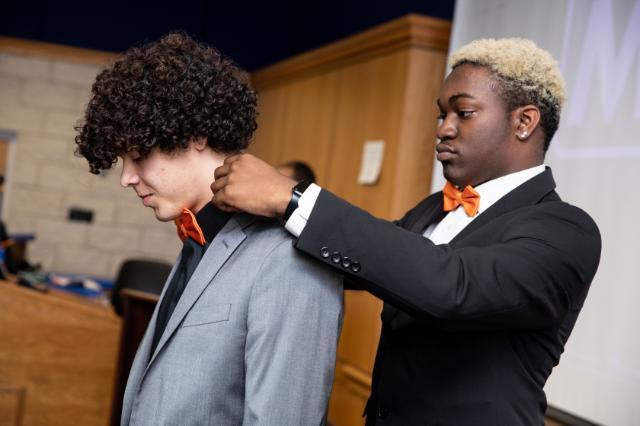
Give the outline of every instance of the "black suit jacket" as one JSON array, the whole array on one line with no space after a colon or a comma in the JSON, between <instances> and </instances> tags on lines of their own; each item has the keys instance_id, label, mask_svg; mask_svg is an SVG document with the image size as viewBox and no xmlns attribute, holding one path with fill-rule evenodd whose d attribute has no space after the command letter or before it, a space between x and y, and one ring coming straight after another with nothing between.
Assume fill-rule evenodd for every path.
<instances>
[{"instance_id":1,"label":"black suit jacket","mask_svg":"<svg viewBox=\"0 0 640 426\"><path fill-rule=\"evenodd\" d=\"M377 219L324 190L320 194L306 227L296 243L297 248L341 270L358 285L385 301L382 317L382 332L373 373L372 393L366 409L367 424L418 425L542 425L547 402L542 388L558 361L584 301L599 262L601 243L598 227L585 212L562 201L556 192L551 170L547 170L509 193L476 218L448 244L435 245L421 234L428 225L443 219L441 192L428 197L396 223Z\"/></svg>"}]
</instances>

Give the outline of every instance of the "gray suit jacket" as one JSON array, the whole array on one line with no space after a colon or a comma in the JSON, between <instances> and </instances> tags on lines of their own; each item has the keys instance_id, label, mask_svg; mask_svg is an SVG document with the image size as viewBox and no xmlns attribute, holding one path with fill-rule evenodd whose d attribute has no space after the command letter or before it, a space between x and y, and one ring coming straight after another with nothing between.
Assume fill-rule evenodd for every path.
<instances>
[{"instance_id":1,"label":"gray suit jacket","mask_svg":"<svg viewBox=\"0 0 640 426\"><path fill-rule=\"evenodd\" d=\"M294 250L290 236L277 223L242 214L233 216L211 243L185 289L153 354L150 350L157 314L156 308L131 368L123 402L122 425L316 425L324 422L333 379L336 349L342 320L342 283L337 274Z\"/></svg>"}]
</instances>

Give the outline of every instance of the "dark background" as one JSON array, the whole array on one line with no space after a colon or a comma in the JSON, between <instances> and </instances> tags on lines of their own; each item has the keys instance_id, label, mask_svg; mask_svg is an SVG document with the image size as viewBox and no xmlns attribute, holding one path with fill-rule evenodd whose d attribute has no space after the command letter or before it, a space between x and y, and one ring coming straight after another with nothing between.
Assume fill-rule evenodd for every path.
<instances>
[{"instance_id":1,"label":"dark background","mask_svg":"<svg viewBox=\"0 0 640 426\"><path fill-rule=\"evenodd\" d=\"M122 52L131 46L154 40L171 30L182 30L199 40L215 46L250 72L260 68L410 13L415 13L452 20L455 0L370 0L342 1L332 0L309 2L287 0L283 1L228 1L184 0L169 2L144 0L140 1L113 0L108 2L35 0L4 0L0 9L1 16L0 35L8 36L115 52Z\"/></svg>"}]
</instances>

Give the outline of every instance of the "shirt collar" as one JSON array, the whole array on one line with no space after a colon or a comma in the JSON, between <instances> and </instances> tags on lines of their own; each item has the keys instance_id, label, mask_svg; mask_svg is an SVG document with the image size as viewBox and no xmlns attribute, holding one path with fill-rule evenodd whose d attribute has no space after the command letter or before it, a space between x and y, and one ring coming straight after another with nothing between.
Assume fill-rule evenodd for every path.
<instances>
[{"instance_id":1,"label":"shirt collar","mask_svg":"<svg viewBox=\"0 0 640 426\"><path fill-rule=\"evenodd\" d=\"M483 212L505 195L535 176L545 171L545 164L536 166L500 177L486 182L473 188L480 194L479 214Z\"/></svg>"},{"instance_id":2,"label":"shirt collar","mask_svg":"<svg viewBox=\"0 0 640 426\"><path fill-rule=\"evenodd\" d=\"M233 213L225 212L217 208L211 203L209 202L195 214L197 222L200 227L205 238L206 244L209 244L226 224Z\"/></svg>"}]
</instances>

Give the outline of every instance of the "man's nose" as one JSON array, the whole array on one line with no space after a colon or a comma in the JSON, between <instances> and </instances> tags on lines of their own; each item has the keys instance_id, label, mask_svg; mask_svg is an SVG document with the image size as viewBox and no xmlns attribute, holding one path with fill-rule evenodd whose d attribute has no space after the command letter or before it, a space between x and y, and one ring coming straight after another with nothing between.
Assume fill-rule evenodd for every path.
<instances>
[{"instance_id":1,"label":"man's nose","mask_svg":"<svg viewBox=\"0 0 640 426\"><path fill-rule=\"evenodd\" d=\"M455 138L457 135L457 129L454 124L452 119L447 115L439 124L436 131L436 135L439 140L443 141Z\"/></svg>"},{"instance_id":2,"label":"man's nose","mask_svg":"<svg viewBox=\"0 0 640 426\"><path fill-rule=\"evenodd\" d=\"M135 168L132 163L132 160L126 158L123 160L123 164L120 181L121 186L124 187L131 186L137 184L140 180Z\"/></svg>"}]
</instances>

